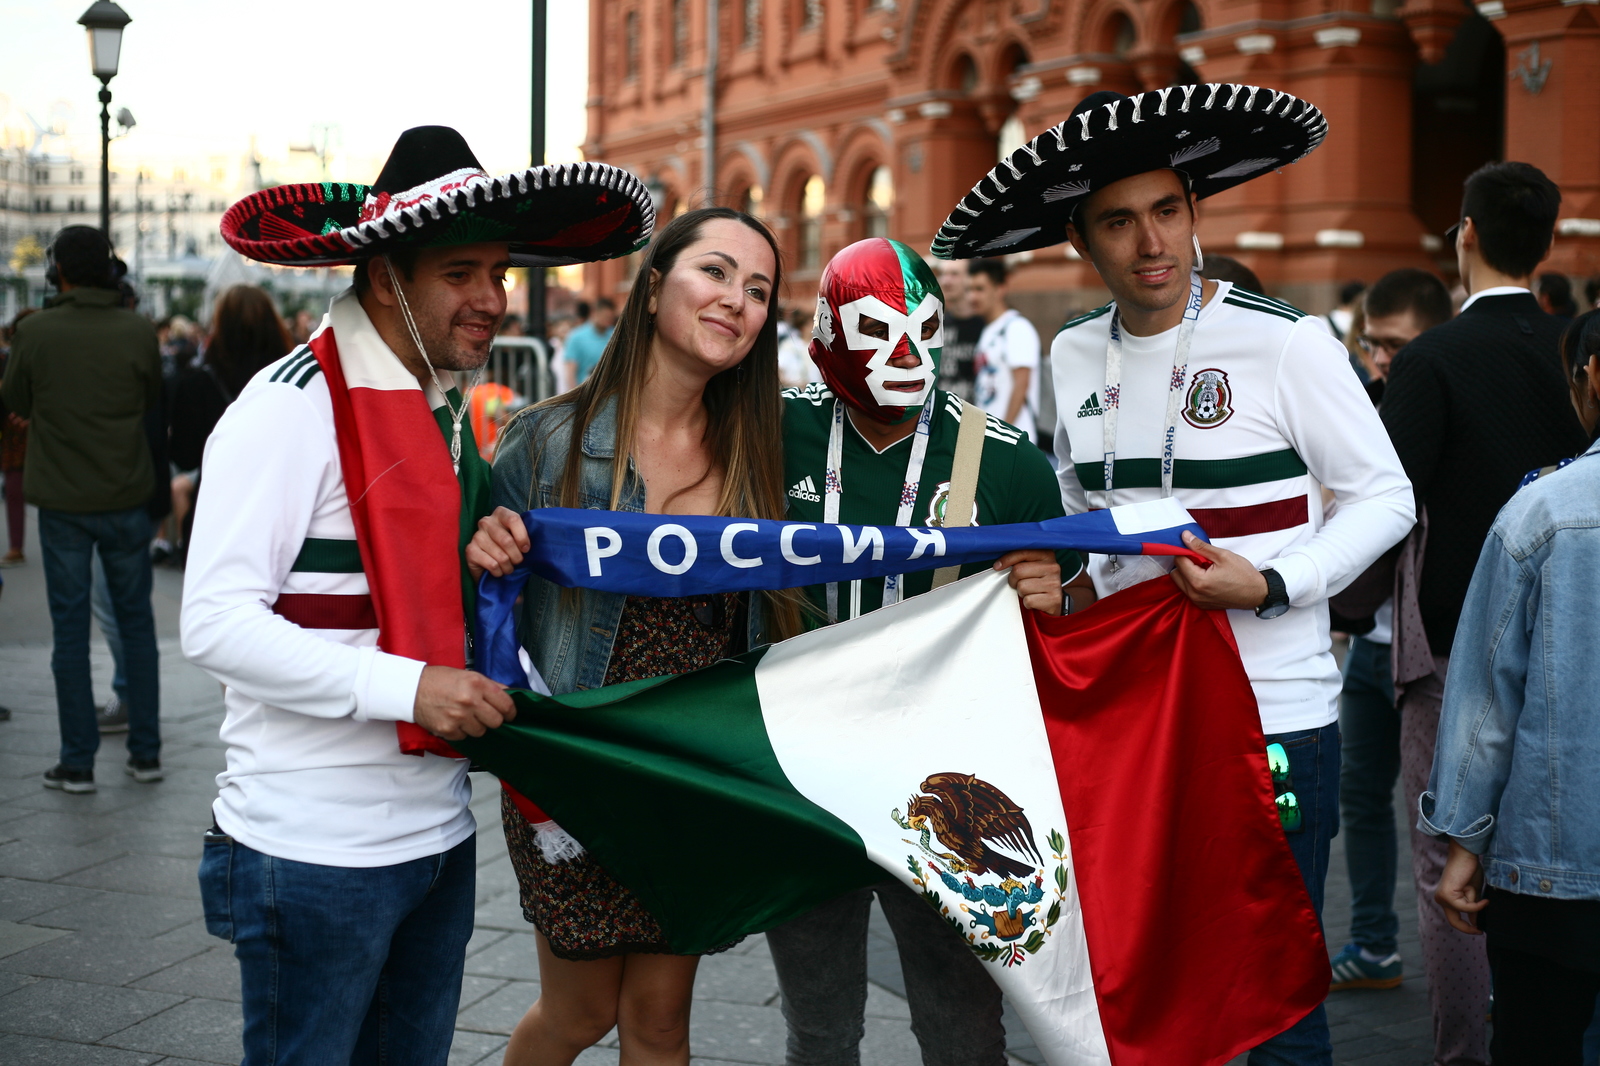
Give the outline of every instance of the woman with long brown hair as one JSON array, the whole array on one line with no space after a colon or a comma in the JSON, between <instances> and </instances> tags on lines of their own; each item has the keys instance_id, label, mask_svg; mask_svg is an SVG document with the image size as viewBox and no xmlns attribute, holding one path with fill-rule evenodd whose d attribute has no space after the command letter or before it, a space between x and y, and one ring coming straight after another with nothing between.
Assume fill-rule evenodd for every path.
<instances>
[{"instance_id":1,"label":"woman with long brown hair","mask_svg":"<svg viewBox=\"0 0 1600 1066\"><path fill-rule=\"evenodd\" d=\"M518 513L547 506L782 519L785 512L777 347L779 254L764 224L730 208L708 208L681 215L664 228L646 251L616 330L595 370L576 390L519 413L502 436L494 471L495 516L485 519L467 554L472 566L503 574L529 545ZM653 916L551 822L535 829L510 797L502 805L508 847L518 877L524 914L536 927L542 994L515 1030L506 1053L506 1066L566 1066L616 1025L626 1066L688 1063L688 1013L697 958L671 955ZM780 593L671 599L566 591L534 576L525 591L518 636L554 694L703 668L723 656L799 629L798 600Z\"/></svg>"},{"instance_id":2,"label":"woman with long brown hair","mask_svg":"<svg viewBox=\"0 0 1600 1066\"><path fill-rule=\"evenodd\" d=\"M286 355L295 345L268 292L254 285L235 285L222 292L215 306L204 355L199 365L183 372L176 384L171 407L169 456L179 473L172 481L174 531L179 541L187 541L187 524L200 483L200 468L206 442L225 410L258 370Z\"/></svg>"}]
</instances>

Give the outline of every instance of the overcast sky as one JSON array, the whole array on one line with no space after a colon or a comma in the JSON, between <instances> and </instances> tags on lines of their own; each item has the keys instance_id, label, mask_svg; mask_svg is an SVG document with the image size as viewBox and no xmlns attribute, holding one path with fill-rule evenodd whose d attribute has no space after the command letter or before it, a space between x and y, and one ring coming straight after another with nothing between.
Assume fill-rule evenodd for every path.
<instances>
[{"instance_id":1,"label":"overcast sky","mask_svg":"<svg viewBox=\"0 0 1600 1066\"><path fill-rule=\"evenodd\" d=\"M333 180L371 181L400 130L422 124L448 124L461 130L487 170L498 174L527 165L529 157L530 4L509 0L348 2L344 0L118 0L133 20L124 34L119 74L112 82L113 112L126 105L138 120L135 131L112 145L114 165L152 164L160 168L222 156L235 160L247 152L253 135L270 172L287 169L289 145L309 142L314 124L336 124L341 145L330 168ZM75 23L91 0L0 0L0 129L31 134L30 115L46 125L64 118L69 138L85 158L98 157L98 82L90 73L85 30ZM582 0L549 2L548 159L575 160L584 132L587 71L587 3Z\"/></svg>"}]
</instances>

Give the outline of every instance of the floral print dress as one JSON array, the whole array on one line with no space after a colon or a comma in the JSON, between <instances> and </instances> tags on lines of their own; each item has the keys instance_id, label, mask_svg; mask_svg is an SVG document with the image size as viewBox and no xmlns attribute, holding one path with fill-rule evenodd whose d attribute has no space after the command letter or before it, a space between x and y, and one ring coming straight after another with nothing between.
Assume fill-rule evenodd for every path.
<instances>
[{"instance_id":1,"label":"floral print dress","mask_svg":"<svg viewBox=\"0 0 1600 1066\"><path fill-rule=\"evenodd\" d=\"M554 864L547 861L537 843L535 832L502 792L502 816L508 850L518 879L523 916L543 933L556 957L580 962L633 953L672 953L656 920L633 893L613 879L589 853ZM734 593L698 598L629 597L621 616L604 682L608 685L699 670L736 650L735 636L740 632L739 597ZM737 940L714 950L725 950Z\"/></svg>"}]
</instances>

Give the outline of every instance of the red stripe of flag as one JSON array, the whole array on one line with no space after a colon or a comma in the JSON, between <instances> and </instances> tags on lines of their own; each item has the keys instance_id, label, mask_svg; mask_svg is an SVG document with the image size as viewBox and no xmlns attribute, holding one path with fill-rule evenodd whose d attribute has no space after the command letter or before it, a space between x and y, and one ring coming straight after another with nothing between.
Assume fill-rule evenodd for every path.
<instances>
[{"instance_id":1,"label":"red stripe of flag","mask_svg":"<svg viewBox=\"0 0 1600 1066\"><path fill-rule=\"evenodd\" d=\"M1257 707L1225 614L1195 608L1170 581L1146 581L1063 618L1022 611L1046 729L1061 789L1096 994L1112 1062L1118 1066L1218 1065L1287 1028L1323 1002L1331 978L1321 928L1277 816Z\"/></svg>"}]
</instances>

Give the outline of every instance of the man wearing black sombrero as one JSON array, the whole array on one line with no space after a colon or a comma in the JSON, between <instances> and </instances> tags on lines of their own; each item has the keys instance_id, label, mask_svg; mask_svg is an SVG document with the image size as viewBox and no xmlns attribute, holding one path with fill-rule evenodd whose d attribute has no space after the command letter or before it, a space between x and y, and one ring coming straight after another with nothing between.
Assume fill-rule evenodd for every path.
<instances>
[{"instance_id":1,"label":"man wearing black sombrero","mask_svg":"<svg viewBox=\"0 0 1600 1066\"><path fill-rule=\"evenodd\" d=\"M473 591L460 552L489 506L489 474L467 423L467 379L484 365L506 307L506 269L624 256L648 241L654 214L645 188L627 172L594 163L538 167L492 178L453 129L423 126L403 133L373 186L326 183L271 188L241 200L222 219L223 238L249 258L284 266L355 265L354 286L337 296L311 341L260 372L229 407L206 446L207 491L195 514L181 619L184 652L226 686L223 739L229 746L199 873L209 931L232 941L241 964L246 1064L361 1062L442 1064L448 1055L474 904L474 831L466 764L445 741L495 727L515 713L504 691L470 669Z\"/></svg>"},{"instance_id":2,"label":"man wearing black sombrero","mask_svg":"<svg viewBox=\"0 0 1600 1066\"><path fill-rule=\"evenodd\" d=\"M1189 544L1211 564L1179 560L1170 578L1200 607L1226 610L1258 704L1280 819L1319 915L1331 838L1337 829L1339 671L1331 654L1326 601L1407 533L1415 520L1411 488L1387 435L1350 368L1345 351L1314 319L1285 303L1198 275L1197 200L1296 162L1322 142L1327 124L1317 107L1282 91L1237 84L1175 86L1130 97L1102 91L1084 100L1069 117L999 163L958 205L933 242L934 255L949 258L1003 254L1070 242L1112 291L1114 301L1068 322L1053 341L1051 355L1060 425L1056 446L1067 513L1175 496L1211 538ZM1284 1033L1240 1034L1252 1065L1331 1063L1326 1015L1320 1006ZM1101 596L1163 573L1151 560L1096 556L1088 568ZM1227 981L1226 952L1204 973L1149 975L1175 984ZM1264 929L1265 942L1236 945L1239 953L1270 950L1270 937L1304 932ZM1323 488L1335 502L1325 513Z\"/></svg>"}]
</instances>

